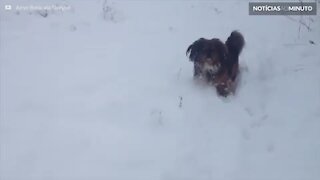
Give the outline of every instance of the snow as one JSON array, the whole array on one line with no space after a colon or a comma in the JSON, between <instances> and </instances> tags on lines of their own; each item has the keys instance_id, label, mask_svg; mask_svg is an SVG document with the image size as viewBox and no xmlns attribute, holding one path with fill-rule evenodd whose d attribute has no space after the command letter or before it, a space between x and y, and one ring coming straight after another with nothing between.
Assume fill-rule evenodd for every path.
<instances>
[{"instance_id":1,"label":"snow","mask_svg":"<svg viewBox=\"0 0 320 180\"><path fill-rule=\"evenodd\" d=\"M32 0L2 0L0 4L0 61L1 65L0 92L0 180L31 179L35 180L50 179L99 179L122 180L130 179L149 180L207 180L211 179L228 180L318 180L320 176L320 50L320 16L248 16L248 1L179 1L156 1L128 0L115 1L89 0L42 1ZM246 45L240 57L240 62L243 69L237 94L226 99L217 96L214 88L192 81L193 67L185 55L186 48L194 41L201 37L208 38L218 37L224 41L235 28L244 34ZM69 5L70 9L63 11L44 11L4 10L5 4L18 5Z\"/></svg>"}]
</instances>

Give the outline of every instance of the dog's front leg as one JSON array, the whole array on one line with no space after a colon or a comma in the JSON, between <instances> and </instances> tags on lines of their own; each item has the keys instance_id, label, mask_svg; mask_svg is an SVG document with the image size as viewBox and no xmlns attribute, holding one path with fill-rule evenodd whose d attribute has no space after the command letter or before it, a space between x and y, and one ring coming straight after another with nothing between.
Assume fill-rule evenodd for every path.
<instances>
[{"instance_id":1,"label":"dog's front leg","mask_svg":"<svg viewBox=\"0 0 320 180\"><path fill-rule=\"evenodd\" d=\"M231 88L230 90L231 81L228 76L228 74L225 70L225 72L223 72L218 76L217 77L214 81L214 84L216 88L218 94L221 96L227 97L230 93Z\"/></svg>"},{"instance_id":2,"label":"dog's front leg","mask_svg":"<svg viewBox=\"0 0 320 180\"><path fill-rule=\"evenodd\" d=\"M194 63L194 77L196 78L200 77L202 72L201 69L200 65L198 63Z\"/></svg>"}]
</instances>

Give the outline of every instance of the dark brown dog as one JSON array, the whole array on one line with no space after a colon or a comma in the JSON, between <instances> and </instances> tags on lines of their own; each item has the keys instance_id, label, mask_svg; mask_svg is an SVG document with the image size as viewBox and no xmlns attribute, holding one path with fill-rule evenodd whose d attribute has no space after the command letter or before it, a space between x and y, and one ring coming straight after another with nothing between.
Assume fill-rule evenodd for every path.
<instances>
[{"instance_id":1,"label":"dark brown dog","mask_svg":"<svg viewBox=\"0 0 320 180\"><path fill-rule=\"evenodd\" d=\"M204 79L207 83L212 84L216 87L218 94L223 96L227 96L231 93L234 93L236 88L236 82L237 76L239 72L239 56L242 50L245 43L244 39L241 33L233 31L225 43L221 42L220 40L215 38L210 40L202 38L196 41L189 46L186 52L189 57L190 61L194 63L194 78Z\"/></svg>"}]
</instances>

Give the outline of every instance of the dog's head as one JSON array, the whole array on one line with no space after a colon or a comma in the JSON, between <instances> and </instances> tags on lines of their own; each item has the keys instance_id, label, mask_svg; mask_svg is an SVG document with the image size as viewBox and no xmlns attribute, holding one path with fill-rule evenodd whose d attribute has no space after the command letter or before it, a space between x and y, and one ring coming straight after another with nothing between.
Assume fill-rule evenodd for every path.
<instances>
[{"instance_id":1,"label":"dog's head","mask_svg":"<svg viewBox=\"0 0 320 180\"><path fill-rule=\"evenodd\" d=\"M200 38L200 39L196 41L187 48L186 54L190 56L189 57L190 61L194 62L201 72L201 74L207 77L213 76L218 73L227 55L227 49L225 45L218 39L213 39L209 40L202 38Z\"/></svg>"}]
</instances>

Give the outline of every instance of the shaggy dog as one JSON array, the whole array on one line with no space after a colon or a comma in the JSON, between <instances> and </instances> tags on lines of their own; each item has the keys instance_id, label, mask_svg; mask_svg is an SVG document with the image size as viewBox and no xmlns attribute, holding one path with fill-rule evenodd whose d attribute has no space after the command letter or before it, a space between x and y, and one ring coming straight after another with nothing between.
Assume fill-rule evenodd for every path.
<instances>
[{"instance_id":1,"label":"shaggy dog","mask_svg":"<svg viewBox=\"0 0 320 180\"><path fill-rule=\"evenodd\" d=\"M190 61L194 62L194 77L198 79L202 79L206 82L215 86L219 95L227 97L231 93L235 93L236 83L237 78L239 71L239 56L245 43L244 39L241 33L237 31L233 31L226 41L225 43L224 43L218 39L214 38L210 40L201 38L190 45L185 53L189 56Z\"/></svg>"}]
</instances>

